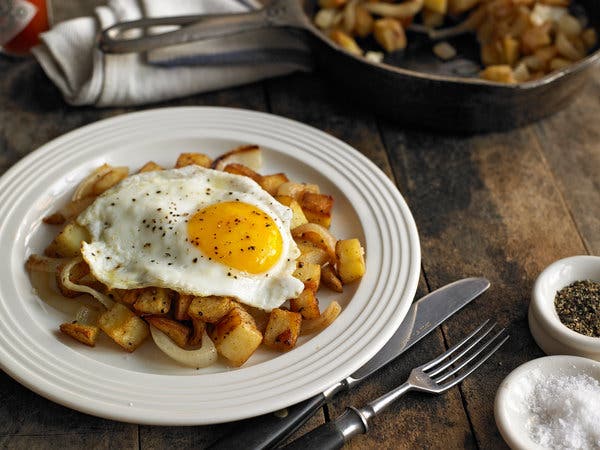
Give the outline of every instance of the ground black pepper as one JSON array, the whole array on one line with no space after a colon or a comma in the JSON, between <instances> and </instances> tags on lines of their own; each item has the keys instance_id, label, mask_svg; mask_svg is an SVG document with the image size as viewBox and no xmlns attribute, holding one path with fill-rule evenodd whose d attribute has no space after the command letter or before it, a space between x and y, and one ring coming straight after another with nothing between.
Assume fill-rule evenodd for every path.
<instances>
[{"instance_id":1,"label":"ground black pepper","mask_svg":"<svg viewBox=\"0 0 600 450\"><path fill-rule=\"evenodd\" d=\"M573 283L557 292L554 301L555 307L561 322L569 328L581 334L593 337L600 337L600 282L588 280L581 280Z\"/></svg>"}]
</instances>

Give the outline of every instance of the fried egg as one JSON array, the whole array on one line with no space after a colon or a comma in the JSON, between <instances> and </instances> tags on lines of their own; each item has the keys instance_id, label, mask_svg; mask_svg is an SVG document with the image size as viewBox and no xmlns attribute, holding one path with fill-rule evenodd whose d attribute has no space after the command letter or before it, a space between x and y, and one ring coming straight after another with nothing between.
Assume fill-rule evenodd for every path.
<instances>
[{"instance_id":1,"label":"fried egg","mask_svg":"<svg viewBox=\"0 0 600 450\"><path fill-rule=\"evenodd\" d=\"M291 210L278 202L250 178L195 166L178 169L143 173L129 177L97 198L94 203L78 216L77 222L89 230L91 241L82 243L82 255L96 278L111 288L130 289L152 286L169 288L178 292L200 296L216 295L236 297L242 302L268 311L279 306L287 299L296 297L303 290L303 283L292 276L300 252L290 234Z\"/></svg>"}]
</instances>

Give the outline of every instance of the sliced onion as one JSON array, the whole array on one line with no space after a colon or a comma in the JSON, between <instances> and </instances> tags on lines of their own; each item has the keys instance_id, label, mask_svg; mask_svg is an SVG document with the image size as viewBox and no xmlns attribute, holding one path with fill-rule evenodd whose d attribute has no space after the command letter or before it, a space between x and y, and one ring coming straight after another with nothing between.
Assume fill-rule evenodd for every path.
<instances>
[{"instance_id":1,"label":"sliced onion","mask_svg":"<svg viewBox=\"0 0 600 450\"><path fill-rule=\"evenodd\" d=\"M105 308L110 309L114 303L109 297L98 291L88 286L73 283L70 279L70 273L74 266L84 260L82 259L84 258L78 257L72 259L69 263L65 264L60 274L62 285L68 289L76 292L87 293L100 302Z\"/></svg>"},{"instance_id":2,"label":"sliced onion","mask_svg":"<svg viewBox=\"0 0 600 450\"><path fill-rule=\"evenodd\" d=\"M292 230L292 236L296 239L303 239L313 243L327 251L331 263L335 264L336 260L335 248L337 240L325 227L315 223L307 223L297 227Z\"/></svg>"},{"instance_id":3,"label":"sliced onion","mask_svg":"<svg viewBox=\"0 0 600 450\"><path fill-rule=\"evenodd\" d=\"M337 318L341 311L341 306L334 300L322 313L320 316L314 319L302 319L301 330L300 335L304 335L311 334L321 331L330 325Z\"/></svg>"},{"instance_id":4,"label":"sliced onion","mask_svg":"<svg viewBox=\"0 0 600 450\"><path fill-rule=\"evenodd\" d=\"M312 193L319 194L320 192L318 185L311 184L299 183L291 181L282 183L277 190L277 195L282 195L289 196L299 201L306 192L310 192Z\"/></svg>"},{"instance_id":5,"label":"sliced onion","mask_svg":"<svg viewBox=\"0 0 600 450\"><path fill-rule=\"evenodd\" d=\"M153 326L150 326L151 335L158 348L171 358L181 364L189 367L198 368L206 367L215 363L218 357L216 349L213 342L205 332L202 339L202 345L199 349L191 350L182 349L165 334Z\"/></svg>"},{"instance_id":6,"label":"sliced onion","mask_svg":"<svg viewBox=\"0 0 600 450\"><path fill-rule=\"evenodd\" d=\"M243 165L255 171L260 170L262 163L262 153L260 148L256 145L246 145L234 149L220 156L212 162L212 168L218 170L222 170L229 164L235 163Z\"/></svg>"},{"instance_id":7,"label":"sliced onion","mask_svg":"<svg viewBox=\"0 0 600 450\"><path fill-rule=\"evenodd\" d=\"M26 269L30 272L35 272L56 273L60 266L70 261L70 258L54 258L48 257L41 255L35 254L31 254L26 263Z\"/></svg>"},{"instance_id":8,"label":"sliced onion","mask_svg":"<svg viewBox=\"0 0 600 450\"><path fill-rule=\"evenodd\" d=\"M104 164L97 168L87 177L80 183L73 194L72 201L76 201L89 196L93 196L93 188L96 182L113 169L109 164Z\"/></svg>"}]
</instances>

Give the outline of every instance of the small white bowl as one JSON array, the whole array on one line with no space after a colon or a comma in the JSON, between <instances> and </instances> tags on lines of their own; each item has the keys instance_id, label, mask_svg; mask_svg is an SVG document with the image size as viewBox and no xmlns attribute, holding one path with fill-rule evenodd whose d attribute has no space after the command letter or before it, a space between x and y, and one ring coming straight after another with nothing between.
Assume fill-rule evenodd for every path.
<instances>
[{"instance_id":1,"label":"small white bowl","mask_svg":"<svg viewBox=\"0 0 600 450\"><path fill-rule=\"evenodd\" d=\"M554 300L556 292L574 282L580 280L592 280L600 282L600 257L583 255L565 258L555 262L542 271L534 285L528 315L530 331L538 345L546 354L553 355L558 354L582 356L600 361L600 338L587 336L571 330L560 321L554 305Z\"/></svg>"},{"instance_id":2,"label":"small white bowl","mask_svg":"<svg viewBox=\"0 0 600 450\"><path fill-rule=\"evenodd\" d=\"M495 397L494 412L496 424L505 442L514 450L542 450L543 448L532 440L526 427L530 417L524 404L524 400L534 387L532 380L539 376L558 375L575 375L586 374L600 381L600 363L589 359L575 356L549 356L530 361L519 366L506 377L499 387Z\"/></svg>"}]
</instances>

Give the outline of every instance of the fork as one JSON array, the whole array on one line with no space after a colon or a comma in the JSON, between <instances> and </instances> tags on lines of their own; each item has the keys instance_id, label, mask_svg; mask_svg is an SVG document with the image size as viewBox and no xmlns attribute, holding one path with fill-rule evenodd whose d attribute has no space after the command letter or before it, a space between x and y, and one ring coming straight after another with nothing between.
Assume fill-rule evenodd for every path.
<instances>
[{"instance_id":1,"label":"fork","mask_svg":"<svg viewBox=\"0 0 600 450\"><path fill-rule=\"evenodd\" d=\"M472 373L502 346L509 337L505 332L504 328L489 337L496 326L495 322L490 325L488 320L483 323L460 342L436 358L412 370L407 381L393 390L360 408L348 407L344 413L334 420L318 427L283 448L290 450L304 450L314 448L326 450L340 448L353 437L367 432L369 420L407 392L414 390L434 394L441 394L459 383Z\"/></svg>"}]
</instances>

